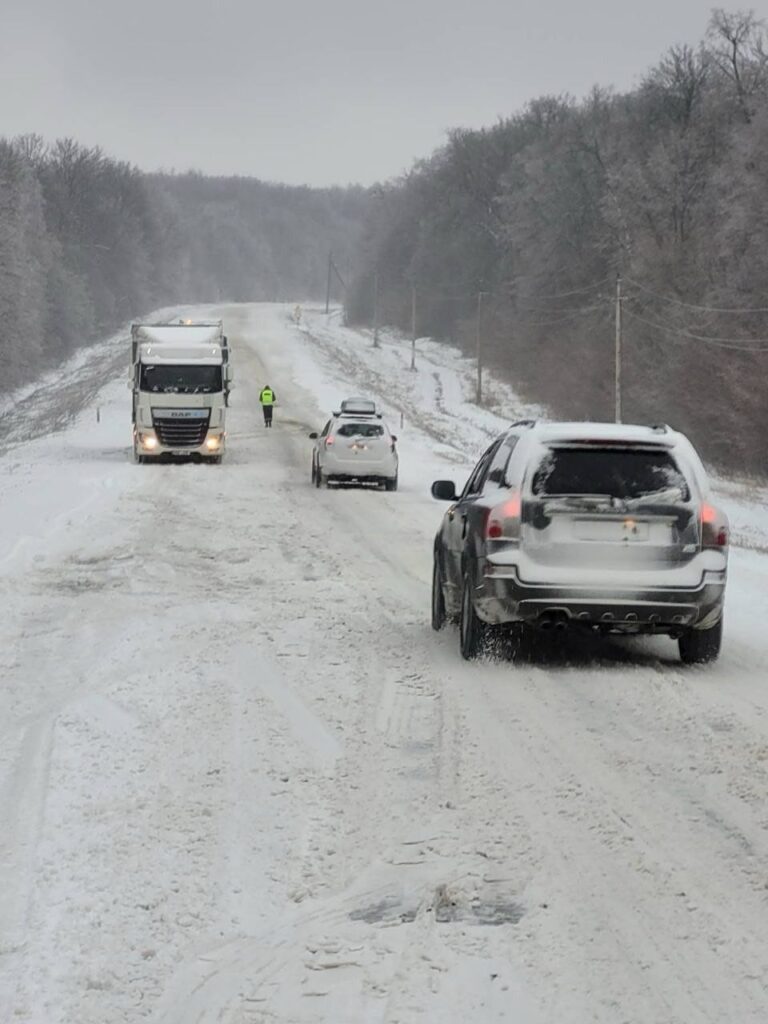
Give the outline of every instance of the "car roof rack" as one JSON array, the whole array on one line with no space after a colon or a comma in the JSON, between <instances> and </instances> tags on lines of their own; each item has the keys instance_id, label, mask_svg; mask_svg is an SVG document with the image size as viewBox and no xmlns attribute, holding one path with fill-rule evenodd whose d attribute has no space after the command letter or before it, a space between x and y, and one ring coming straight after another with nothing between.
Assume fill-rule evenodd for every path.
<instances>
[{"instance_id":1,"label":"car roof rack","mask_svg":"<svg viewBox=\"0 0 768 1024\"><path fill-rule=\"evenodd\" d=\"M349 410L337 410L332 412L333 418L348 418L357 420L374 419L383 419L383 413L377 412L356 412Z\"/></svg>"},{"instance_id":2,"label":"car roof rack","mask_svg":"<svg viewBox=\"0 0 768 1024\"><path fill-rule=\"evenodd\" d=\"M654 424L650 425L649 429L656 433L667 433L670 429L668 425L663 423L659 424Z\"/></svg>"}]
</instances>

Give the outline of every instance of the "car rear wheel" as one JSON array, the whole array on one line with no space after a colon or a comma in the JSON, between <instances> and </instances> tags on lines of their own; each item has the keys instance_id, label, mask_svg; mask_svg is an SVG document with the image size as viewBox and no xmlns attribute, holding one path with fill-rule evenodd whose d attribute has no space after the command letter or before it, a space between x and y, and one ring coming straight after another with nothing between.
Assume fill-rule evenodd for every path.
<instances>
[{"instance_id":1,"label":"car rear wheel","mask_svg":"<svg viewBox=\"0 0 768 1024\"><path fill-rule=\"evenodd\" d=\"M690 629L678 639L679 650L681 659L685 664L704 664L712 662L718 658L721 649L723 624L722 618L717 624L709 629L703 630Z\"/></svg>"},{"instance_id":2,"label":"car rear wheel","mask_svg":"<svg viewBox=\"0 0 768 1024\"><path fill-rule=\"evenodd\" d=\"M460 648L462 656L465 660L475 660L483 651L488 633L488 627L476 614L472 597L472 582L469 574L465 574L462 591L461 611L459 623L460 630Z\"/></svg>"},{"instance_id":3,"label":"car rear wheel","mask_svg":"<svg viewBox=\"0 0 768 1024\"><path fill-rule=\"evenodd\" d=\"M398 479L397 475L392 478L387 478L385 481L385 489L388 491L397 491L398 487Z\"/></svg>"},{"instance_id":4,"label":"car rear wheel","mask_svg":"<svg viewBox=\"0 0 768 1024\"><path fill-rule=\"evenodd\" d=\"M447 620L445 601L442 584L442 575L437 555L435 553L433 571L431 610L431 623L433 630L438 631L442 630Z\"/></svg>"}]
</instances>

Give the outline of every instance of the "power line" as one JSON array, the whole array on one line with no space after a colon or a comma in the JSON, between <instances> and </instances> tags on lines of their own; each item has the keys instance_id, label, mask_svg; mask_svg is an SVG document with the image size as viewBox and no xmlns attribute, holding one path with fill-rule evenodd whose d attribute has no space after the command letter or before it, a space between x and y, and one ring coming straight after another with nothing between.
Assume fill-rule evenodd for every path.
<instances>
[{"instance_id":1,"label":"power line","mask_svg":"<svg viewBox=\"0 0 768 1024\"><path fill-rule=\"evenodd\" d=\"M605 277L588 285L565 292L546 294L535 294L537 300L543 299L548 300L557 300L587 293L605 285L613 284L614 279L611 277Z\"/></svg>"},{"instance_id":2,"label":"power line","mask_svg":"<svg viewBox=\"0 0 768 1024\"><path fill-rule=\"evenodd\" d=\"M634 320L661 332L675 335L689 341L695 341L725 349L748 352L758 352L768 351L768 338L723 338L700 335L672 325L659 324L637 314L628 309L624 309L625 314Z\"/></svg>"},{"instance_id":3,"label":"power line","mask_svg":"<svg viewBox=\"0 0 768 1024\"><path fill-rule=\"evenodd\" d=\"M660 300L686 308L706 312L726 314L742 314L747 315L751 314L768 313L768 307L742 308L727 308L693 304L684 301L672 296L655 291L629 277L624 277L625 282Z\"/></svg>"},{"instance_id":4,"label":"power line","mask_svg":"<svg viewBox=\"0 0 768 1024\"><path fill-rule=\"evenodd\" d=\"M600 310L607 311L612 303L606 301L601 303L571 311L560 317L544 321L539 321L521 320L517 318L518 322L527 327L543 327L552 326L575 319L581 316Z\"/></svg>"},{"instance_id":5,"label":"power line","mask_svg":"<svg viewBox=\"0 0 768 1024\"><path fill-rule=\"evenodd\" d=\"M444 289L439 286L429 287L416 285L419 295L424 297L460 302L475 302L477 291L474 287L465 292L457 293L451 289ZM555 301L585 294L613 282L613 278L602 278L586 286L563 292L558 293L540 294L536 293L534 297L537 302L541 300ZM494 292L485 290L484 295L493 298L514 298L511 292ZM531 309L532 313L540 310ZM545 309L540 312L547 312Z\"/></svg>"}]
</instances>

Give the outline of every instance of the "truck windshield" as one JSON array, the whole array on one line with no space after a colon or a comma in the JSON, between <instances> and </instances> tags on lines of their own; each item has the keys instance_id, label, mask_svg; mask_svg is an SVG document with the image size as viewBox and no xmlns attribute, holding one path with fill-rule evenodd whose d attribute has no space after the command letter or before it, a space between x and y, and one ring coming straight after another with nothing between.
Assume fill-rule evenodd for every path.
<instances>
[{"instance_id":1,"label":"truck windshield","mask_svg":"<svg viewBox=\"0 0 768 1024\"><path fill-rule=\"evenodd\" d=\"M222 371L220 365L163 365L141 364L140 390L158 393L181 393L186 394L218 392L222 390Z\"/></svg>"}]
</instances>

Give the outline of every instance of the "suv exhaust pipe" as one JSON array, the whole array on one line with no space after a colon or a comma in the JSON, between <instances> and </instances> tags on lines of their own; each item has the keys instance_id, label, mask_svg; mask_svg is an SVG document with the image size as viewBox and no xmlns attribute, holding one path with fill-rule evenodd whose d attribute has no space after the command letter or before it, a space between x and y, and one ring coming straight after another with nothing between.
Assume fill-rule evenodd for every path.
<instances>
[{"instance_id":1,"label":"suv exhaust pipe","mask_svg":"<svg viewBox=\"0 0 768 1024\"><path fill-rule=\"evenodd\" d=\"M569 620L567 614L562 611L542 612L537 621L537 626L542 631L548 631L553 630L559 633L566 631L569 624Z\"/></svg>"}]
</instances>

